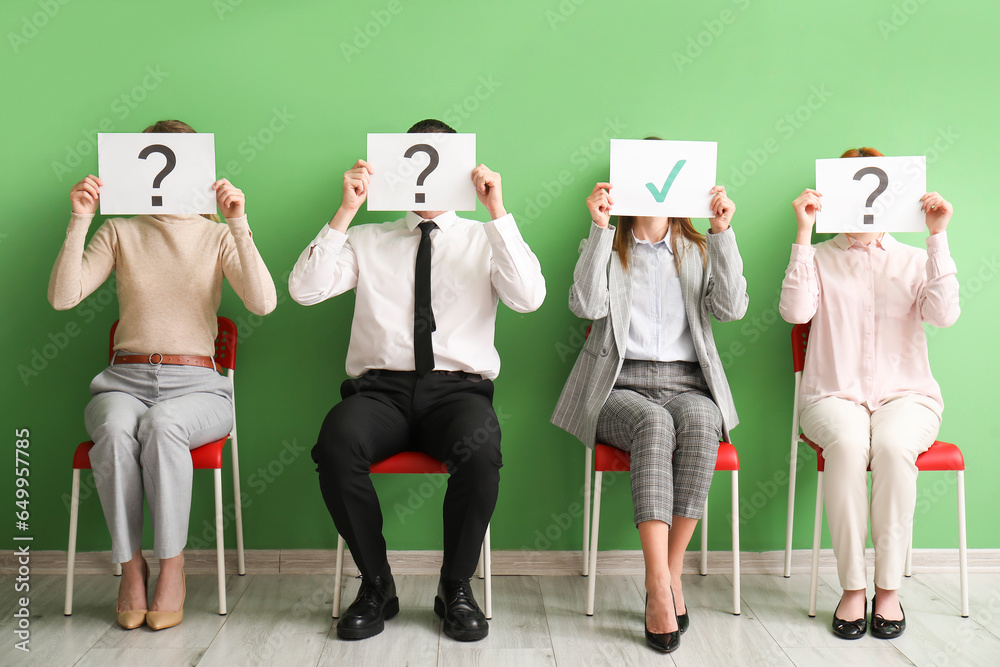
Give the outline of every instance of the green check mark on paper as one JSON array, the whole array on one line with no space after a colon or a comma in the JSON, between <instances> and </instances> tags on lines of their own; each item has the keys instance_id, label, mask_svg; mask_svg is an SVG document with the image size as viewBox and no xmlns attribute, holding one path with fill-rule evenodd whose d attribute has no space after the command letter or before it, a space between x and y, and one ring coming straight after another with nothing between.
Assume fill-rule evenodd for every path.
<instances>
[{"instance_id":1,"label":"green check mark on paper","mask_svg":"<svg viewBox=\"0 0 1000 667\"><path fill-rule=\"evenodd\" d=\"M663 203L672 184L679 172L686 162L686 160L679 160L675 165L664 183L662 190L658 189L654 183L647 183L646 186L658 204Z\"/></svg>"}]
</instances>

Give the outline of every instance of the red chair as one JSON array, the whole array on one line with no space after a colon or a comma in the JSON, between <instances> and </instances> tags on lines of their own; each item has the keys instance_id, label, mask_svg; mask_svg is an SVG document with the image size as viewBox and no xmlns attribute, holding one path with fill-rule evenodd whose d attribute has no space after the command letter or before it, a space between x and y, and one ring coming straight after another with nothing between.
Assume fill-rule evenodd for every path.
<instances>
[{"instance_id":1,"label":"red chair","mask_svg":"<svg viewBox=\"0 0 1000 667\"><path fill-rule=\"evenodd\" d=\"M587 616L593 616L596 583L598 535L603 472L630 472L630 454L609 445L596 444L593 450L587 447L585 471L584 556L584 576L589 576L586 612ZM733 615L740 615L740 567L738 482L739 460L735 446L721 441L715 471L731 471L733 586ZM701 553L700 574L707 575L708 504L706 500L701 527ZM592 532L590 536L589 565L587 559L588 532L591 528L589 519L590 507L590 467L593 458L595 474L593 496L593 513Z\"/></svg>"},{"instance_id":2,"label":"red chair","mask_svg":"<svg viewBox=\"0 0 1000 667\"><path fill-rule=\"evenodd\" d=\"M444 463L424 453L415 451L404 451L371 465L370 472L376 474L449 474ZM478 576L484 579L484 612L487 619L492 619L491 555L490 546L490 526L488 525L485 533ZM333 609L332 618L338 618L340 614L345 541L338 533Z\"/></svg>"},{"instance_id":3,"label":"red chair","mask_svg":"<svg viewBox=\"0 0 1000 667\"><path fill-rule=\"evenodd\" d=\"M785 567L784 576L790 577L791 549L796 472L797 446L800 441L810 446L817 453L817 490L812 553L809 616L815 617L818 582L818 570L823 508L823 475L825 464L821 447L799 432L799 397L802 371L805 361L805 354L810 328L810 323L794 325L792 331L792 345L795 379L795 392L793 404L792 432L789 483L789 495L786 534ZM961 595L961 617L969 617L964 476L964 459L959 447L950 443L935 441L930 448L918 456L916 464L919 471L956 471L957 485L960 583ZM912 538L911 533L904 571L905 576L911 576Z\"/></svg>"},{"instance_id":4,"label":"red chair","mask_svg":"<svg viewBox=\"0 0 1000 667\"><path fill-rule=\"evenodd\" d=\"M234 403L234 418L232 431L227 437L191 450L193 469L210 469L214 471L216 548L217 556L219 610L220 616L227 613L223 535L222 483L223 451L227 439L231 441L232 462L234 481L235 515L237 534L237 549L238 571L241 576L245 574L241 503L235 410ZM91 469L89 454L94 444L91 440L80 444L74 453L69 538L67 558L67 577L64 615L72 615L72 606L79 505L80 470ZM219 368L226 368L228 377L234 377L237 340L236 325L227 318L219 316L214 358ZM109 352L109 361L114 355L114 336L118 323L116 320L111 329ZM121 575L120 565L115 563L115 575Z\"/></svg>"}]
</instances>

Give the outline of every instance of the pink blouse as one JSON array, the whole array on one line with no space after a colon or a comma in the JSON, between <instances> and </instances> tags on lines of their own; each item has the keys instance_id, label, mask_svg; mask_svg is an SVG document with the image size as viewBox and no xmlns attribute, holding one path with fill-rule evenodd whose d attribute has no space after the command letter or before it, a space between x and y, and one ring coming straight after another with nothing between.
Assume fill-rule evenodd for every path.
<instances>
[{"instance_id":1,"label":"pink blouse","mask_svg":"<svg viewBox=\"0 0 1000 667\"><path fill-rule=\"evenodd\" d=\"M942 393L929 368L924 322L939 327L951 326L959 316L959 287L945 232L926 237L927 251L900 243L888 234L866 246L843 235L813 246L793 245L790 262L783 281L779 309L783 318L790 323L812 322L801 387L801 407L830 396L847 399L873 410L894 398L911 393L929 397L943 409Z\"/></svg>"}]
</instances>

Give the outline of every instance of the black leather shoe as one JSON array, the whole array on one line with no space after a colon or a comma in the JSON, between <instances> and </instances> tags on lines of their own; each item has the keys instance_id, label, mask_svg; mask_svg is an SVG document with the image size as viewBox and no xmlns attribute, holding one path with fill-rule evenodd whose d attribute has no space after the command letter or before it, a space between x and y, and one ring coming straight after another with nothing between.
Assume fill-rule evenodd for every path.
<instances>
[{"instance_id":1,"label":"black leather shoe","mask_svg":"<svg viewBox=\"0 0 1000 667\"><path fill-rule=\"evenodd\" d=\"M651 632L645 622L645 610L644 612L644 622L645 638L648 646L653 649L665 653L669 653L674 651L679 647L681 630L659 634ZM648 595L647 593L645 605L648 607Z\"/></svg>"},{"instance_id":2,"label":"black leather shoe","mask_svg":"<svg viewBox=\"0 0 1000 667\"><path fill-rule=\"evenodd\" d=\"M474 599L469 579L459 580L440 581L434 604L434 611L443 621L443 628L445 635L459 641L474 641L484 639L488 634L489 628L487 620Z\"/></svg>"},{"instance_id":3,"label":"black leather shoe","mask_svg":"<svg viewBox=\"0 0 1000 667\"><path fill-rule=\"evenodd\" d=\"M871 633L874 637L882 639L892 639L901 635L906 627L905 614L900 603L900 609L903 616L903 620L886 620L880 615L875 613L875 603L876 599L873 595L872 604Z\"/></svg>"},{"instance_id":4,"label":"black leather shoe","mask_svg":"<svg viewBox=\"0 0 1000 667\"><path fill-rule=\"evenodd\" d=\"M860 619L849 621L838 618L835 610L832 623L833 633L837 636L844 639L857 639L865 635L867 628L867 599L865 599L865 610L863 615Z\"/></svg>"},{"instance_id":5,"label":"black leather shoe","mask_svg":"<svg viewBox=\"0 0 1000 667\"><path fill-rule=\"evenodd\" d=\"M339 620L337 624L337 634L339 638L351 640L362 639L374 636L382 632L384 628L384 621L392 618L399 613L399 603L392 577L375 576L371 581L363 579L356 598Z\"/></svg>"}]
</instances>

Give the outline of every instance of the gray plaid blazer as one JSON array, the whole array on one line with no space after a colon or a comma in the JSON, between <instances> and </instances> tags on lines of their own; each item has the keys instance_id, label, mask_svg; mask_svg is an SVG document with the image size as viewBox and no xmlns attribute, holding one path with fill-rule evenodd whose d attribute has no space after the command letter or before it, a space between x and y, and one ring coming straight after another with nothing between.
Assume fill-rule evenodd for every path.
<instances>
[{"instance_id":1,"label":"gray plaid blazer","mask_svg":"<svg viewBox=\"0 0 1000 667\"><path fill-rule=\"evenodd\" d=\"M614 385L623 362L628 338L632 292L631 275L623 269L612 247L615 227L602 228L592 223L590 237L581 243L581 255L574 270L574 281L569 294L569 309L579 317L593 320L593 326L560 396L551 419L552 423L575 436L590 448L594 445L598 417ZM683 259L679 275L687 317L696 353L713 398L723 415L724 439L728 440L728 432L739 423L728 382L712 335L711 316L722 322L738 320L745 314L749 302L741 259L732 227L724 232L707 236L707 265L703 264L698 247L682 238L678 239L678 253Z\"/></svg>"}]
</instances>

